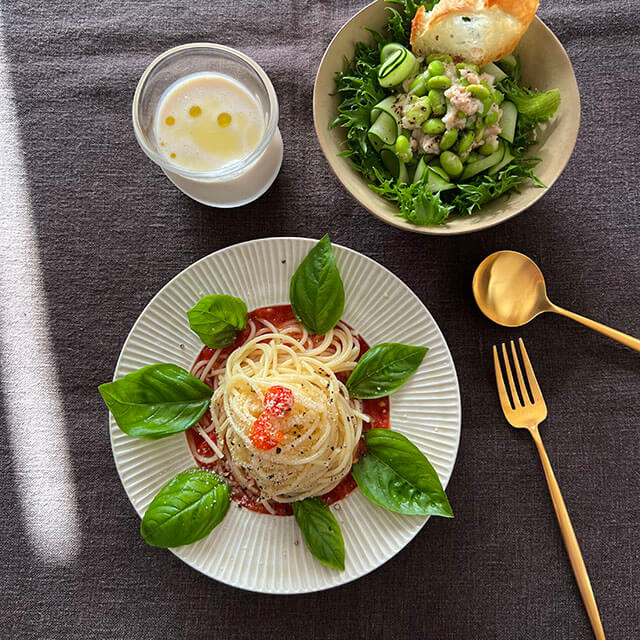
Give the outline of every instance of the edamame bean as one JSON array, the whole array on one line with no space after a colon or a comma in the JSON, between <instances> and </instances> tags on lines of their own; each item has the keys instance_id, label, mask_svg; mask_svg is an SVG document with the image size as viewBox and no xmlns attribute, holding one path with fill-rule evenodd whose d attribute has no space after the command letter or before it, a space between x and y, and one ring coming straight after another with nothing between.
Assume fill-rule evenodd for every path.
<instances>
[{"instance_id":1,"label":"edamame bean","mask_svg":"<svg viewBox=\"0 0 640 640\"><path fill-rule=\"evenodd\" d=\"M490 111L486 116L484 120L486 125L492 125L497 123L499 118L499 112L496 110L492 111Z\"/></svg>"},{"instance_id":2,"label":"edamame bean","mask_svg":"<svg viewBox=\"0 0 640 640\"><path fill-rule=\"evenodd\" d=\"M419 98L408 110L405 116L408 122L414 125L420 125L430 116L431 110L431 106L428 98Z\"/></svg>"},{"instance_id":3,"label":"edamame bean","mask_svg":"<svg viewBox=\"0 0 640 640\"><path fill-rule=\"evenodd\" d=\"M483 124L478 128L476 128L475 136L474 140L479 143L484 137L485 127Z\"/></svg>"},{"instance_id":4,"label":"edamame bean","mask_svg":"<svg viewBox=\"0 0 640 640\"><path fill-rule=\"evenodd\" d=\"M443 151L449 149L454 145L458 138L458 129L450 129L443 134L440 143L440 149Z\"/></svg>"},{"instance_id":5,"label":"edamame bean","mask_svg":"<svg viewBox=\"0 0 640 640\"><path fill-rule=\"evenodd\" d=\"M452 59L450 55L444 54L431 54L427 56L426 60L427 64L428 64L435 60L438 60L442 62L448 63L452 62Z\"/></svg>"},{"instance_id":6,"label":"edamame bean","mask_svg":"<svg viewBox=\"0 0 640 640\"><path fill-rule=\"evenodd\" d=\"M437 75L430 78L427 84L430 89L438 89L442 90L447 89L451 86L451 80L447 76L443 75Z\"/></svg>"},{"instance_id":7,"label":"edamame bean","mask_svg":"<svg viewBox=\"0 0 640 640\"><path fill-rule=\"evenodd\" d=\"M498 105L502 104L504 100L504 94L498 90L494 90L494 102Z\"/></svg>"},{"instance_id":8,"label":"edamame bean","mask_svg":"<svg viewBox=\"0 0 640 640\"><path fill-rule=\"evenodd\" d=\"M395 146L395 150L398 158L404 162L410 161L412 157L412 153L409 139L404 135L399 135L396 140Z\"/></svg>"},{"instance_id":9,"label":"edamame bean","mask_svg":"<svg viewBox=\"0 0 640 640\"><path fill-rule=\"evenodd\" d=\"M482 99L483 108L482 113L481 111L482 116L486 116L489 112L490 109L493 104L493 96L490 96L483 100Z\"/></svg>"},{"instance_id":10,"label":"edamame bean","mask_svg":"<svg viewBox=\"0 0 640 640\"><path fill-rule=\"evenodd\" d=\"M422 96L426 94L428 90L427 82L427 78L423 75L418 75L412 82L409 89L409 94L411 95Z\"/></svg>"},{"instance_id":11,"label":"edamame bean","mask_svg":"<svg viewBox=\"0 0 640 640\"><path fill-rule=\"evenodd\" d=\"M439 60L434 60L428 64L427 70L430 76L439 76L445 74L445 67L443 62Z\"/></svg>"},{"instance_id":12,"label":"edamame bean","mask_svg":"<svg viewBox=\"0 0 640 640\"><path fill-rule=\"evenodd\" d=\"M498 150L499 144L497 138L492 140L486 141L478 150L480 154L486 156L490 155Z\"/></svg>"},{"instance_id":13,"label":"edamame bean","mask_svg":"<svg viewBox=\"0 0 640 640\"><path fill-rule=\"evenodd\" d=\"M473 151L467 155L466 160L467 163L471 163L476 161L479 159L479 155L477 152Z\"/></svg>"},{"instance_id":14,"label":"edamame bean","mask_svg":"<svg viewBox=\"0 0 640 640\"><path fill-rule=\"evenodd\" d=\"M424 133L432 135L437 135L445 132L446 126L442 120L438 118L430 118L423 124L421 128Z\"/></svg>"},{"instance_id":15,"label":"edamame bean","mask_svg":"<svg viewBox=\"0 0 640 640\"><path fill-rule=\"evenodd\" d=\"M477 84L473 84L466 87L466 91L474 97L482 101L489 98L490 94L489 90L485 87Z\"/></svg>"},{"instance_id":16,"label":"edamame bean","mask_svg":"<svg viewBox=\"0 0 640 640\"><path fill-rule=\"evenodd\" d=\"M477 73L479 73L479 68L477 64L466 62L461 62L456 64L456 68L459 72L462 69L466 68L472 70Z\"/></svg>"},{"instance_id":17,"label":"edamame bean","mask_svg":"<svg viewBox=\"0 0 640 640\"><path fill-rule=\"evenodd\" d=\"M460 176L463 170L463 164L460 158L454 153L450 151L444 151L440 156L440 161L441 167L445 170L447 174L453 178L456 178Z\"/></svg>"},{"instance_id":18,"label":"edamame bean","mask_svg":"<svg viewBox=\"0 0 640 640\"><path fill-rule=\"evenodd\" d=\"M472 145L475 139L475 131L466 131L463 135L459 140L457 148L458 153L461 154L467 151Z\"/></svg>"},{"instance_id":19,"label":"edamame bean","mask_svg":"<svg viewBox=\"0 0 640 640\"><path fill-rule=\"evenodd\" d=\"M438 115L444 115L446 111L446 103L444 95L442 92L436 89L431 89L428 93L428 98L431 105L432 110L433 114Z\"/></svg>"},{"instance_id":20,"label":"edamame bean","mask_svg":"<svg viewBox=\"0 0 640 640\"><path fill-rule=\"evenodd\" d=\"M410 149L410 143L408 139L405 135L399 135L396 140L395 146L396 152L400 154L408 152Z\"/></svg>"}]
</instances>

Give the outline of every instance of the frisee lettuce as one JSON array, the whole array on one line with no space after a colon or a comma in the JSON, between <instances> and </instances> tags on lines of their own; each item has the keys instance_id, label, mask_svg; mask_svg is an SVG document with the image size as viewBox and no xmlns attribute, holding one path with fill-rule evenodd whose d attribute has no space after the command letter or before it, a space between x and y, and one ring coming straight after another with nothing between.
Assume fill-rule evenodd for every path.
<instances>
[{"instance_id":1,"label":"frisee lettuce","mask_svg":"<svg viewBox=\"0 0 640 640\"><path fill-rule=\"evenodd\" d=\"M507 99L514 103L518 110L518 117L514 142L514 146L519 149L521 153L536 142L535 132L537 125L550 119L555 113L561 102L561 96L558 89L553 89L546 92L542 92L519 86L518 81L512 77L508 77L497 83L497 86ZM515 78L519 78L519 60L515 72Z\"/></svg>"},{"instance_id":2,"label":"frisee lettuce","mask_svg":"<svg viewBox=\"0 0 640 640\"><path fill-rule=\"evenodd\" d=\"M433 194L426 186L424 179L414 184L397 183L383 164L378 153L370 146L367 136L371 108L388 94L379 85L377 75L380 50L388 42L397 42L409 47L411 21L420 5L429 11L436 5L438 0L419 2L412 0L387 0L389 14L384 35L370 29L373 39L373 44L356 43L353 59L345 62L345 70L336 74L336 92L341 98L337 116L331 124L346 129L347 148L340 153L370 183L370 187L382 197L397 204L399 216L416 225L429 226L442 224L452 215L469 215L488 202L516 190L529 179L539 186L544 186L535 176L534 171L539 159L524 157L523 153L536 141L535 131L538 124L547 120L555 113L560 102L560 93L555 89L544 93L520 86L520 65L517 59L514 67L504 71L510 75L497 84L497 88L518 107L519 114L514 142L511 148L514 160L493 176L483 173L464 183L457 183L454 189Z\"/></svg>"}]
</instances>

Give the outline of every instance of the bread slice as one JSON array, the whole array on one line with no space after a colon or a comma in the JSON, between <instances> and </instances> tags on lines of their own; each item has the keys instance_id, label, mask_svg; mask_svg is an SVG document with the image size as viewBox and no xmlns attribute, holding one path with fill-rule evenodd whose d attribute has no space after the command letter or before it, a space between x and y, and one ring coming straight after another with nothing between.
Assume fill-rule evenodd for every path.
<instances>
[{"instance_id":1,"label":"bread slice","mask_svg":"<svg viewBox=\"0 0 640 640\"><path fill-rule=\"evenodd\" d=\"M451 55L455 60L472 62L480 66L499 59L512 52L533 19L538 7L538 0L441 0L430 13L420 6L412 22L411 43L413 51L416 55L425 56L431 53L445 53Z\"/></svg>"}]
</instances>

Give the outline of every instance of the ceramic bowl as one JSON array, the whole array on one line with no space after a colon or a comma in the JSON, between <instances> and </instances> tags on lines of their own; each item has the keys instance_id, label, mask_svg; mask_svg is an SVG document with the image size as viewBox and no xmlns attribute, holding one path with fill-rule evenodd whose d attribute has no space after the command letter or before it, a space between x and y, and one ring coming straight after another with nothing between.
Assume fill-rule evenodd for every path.
<instances>
[{"instance_id":1,"label":"ceramic bowl","mask_svg":"<svg viewBox=\"0 0 640 640\"><path fill-rule=\"evenodd\" d=\"M561 105L552 119L540 127L537 144L528 150L528 154L542 159L535 173L547 188L541 188L529 181L520 187L520 193L513 193L508 197L504 196L485 205L471 216L452 217L444 225L428 227L416 226L399 217L396 206L373 192L364 178L351 168L346 159L336 155L346 148L345 130L338 127L329 130L329 123L336 117L339 98L333 94L335 87L334 74L344 68L344 60L353 58L355 44L359 41L373 41L366 27L382 32L387 19L389 2L376 0L358 13L343 26L330 43L321 61L315 81L313 100L314 122L320 145L334 173L355 199L372 214L391 225L414 232L435 235L463 234L488 228L510 219L525 210L543 196L559 177L567 164L575 146L580 122L580 98L574 71L565 49L549 28L536 16L515 50L520 57L523 84L542 90L559 88L562 98Z\"/></svg>"}]
</instances>

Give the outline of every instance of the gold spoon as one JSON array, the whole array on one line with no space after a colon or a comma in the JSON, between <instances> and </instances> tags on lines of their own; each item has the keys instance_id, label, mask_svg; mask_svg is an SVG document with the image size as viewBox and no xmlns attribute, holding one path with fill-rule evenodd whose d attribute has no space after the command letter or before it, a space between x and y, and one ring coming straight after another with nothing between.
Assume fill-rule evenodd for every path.
<instances>
[{"instance_id":1,"label":"gold spoon","mask_svg":"<svg viewBox=\"0 0 640 640\"><path fill-rule=\"evenodd\" d=\"M537 265L530 258L520 253L506 250L494 253L483 260L476 270L473 280L473 294L480 309L489 319L502 326L515 327L524 325L540 314L546 312L554 312L572 319L636 351L640 351L640 340L616 330L557 306L548 299L543 275Z\"/></svg>"}]
</instances>

